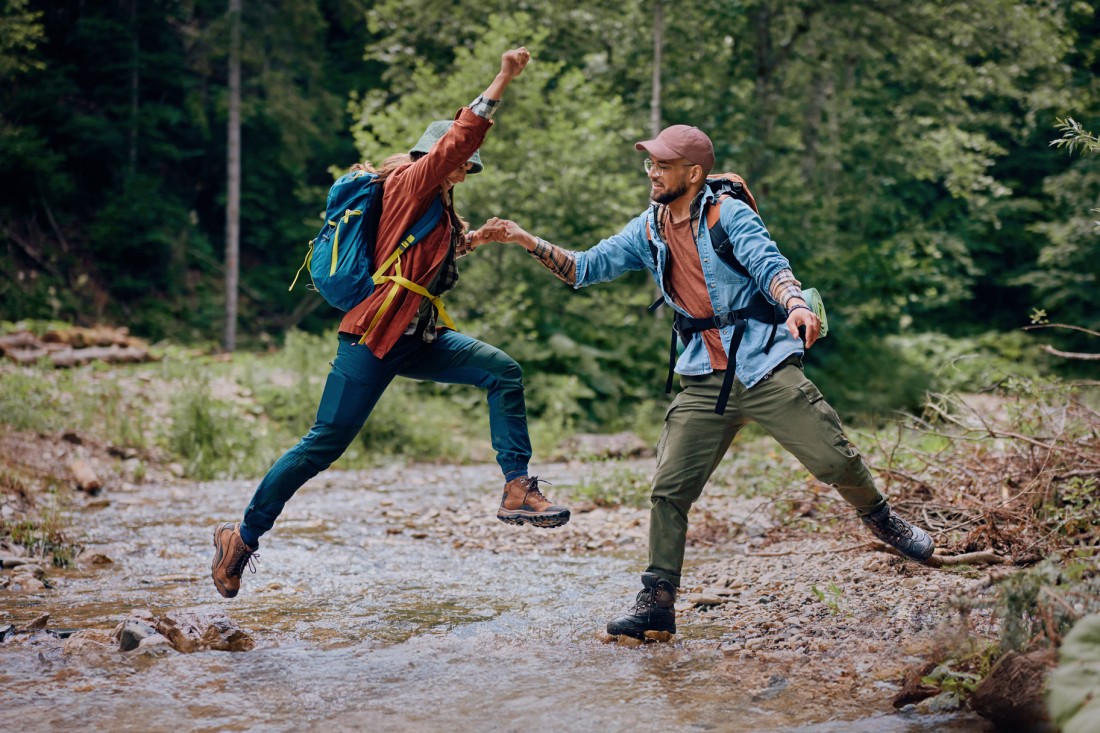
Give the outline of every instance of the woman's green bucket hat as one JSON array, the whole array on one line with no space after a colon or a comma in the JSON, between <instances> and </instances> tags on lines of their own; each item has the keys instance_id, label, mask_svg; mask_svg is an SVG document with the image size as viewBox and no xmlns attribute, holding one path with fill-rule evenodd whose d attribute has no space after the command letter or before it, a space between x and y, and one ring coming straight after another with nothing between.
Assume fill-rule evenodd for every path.
<instances>
[{"instance_id":1,"label":"woman's green bucket hat","mask_svg":"<svg viewBox=\"0 0 1100 733\"><path fill-rule=\"evenodd\" d=\"M431 148L453 124L453 120L438 120L431 123L416 144L409 152L411 155L426 154ZM468 161L473 166L468 173L475 174L484 170L478 151L475 151Z\"/></svg>"}]
</instances>

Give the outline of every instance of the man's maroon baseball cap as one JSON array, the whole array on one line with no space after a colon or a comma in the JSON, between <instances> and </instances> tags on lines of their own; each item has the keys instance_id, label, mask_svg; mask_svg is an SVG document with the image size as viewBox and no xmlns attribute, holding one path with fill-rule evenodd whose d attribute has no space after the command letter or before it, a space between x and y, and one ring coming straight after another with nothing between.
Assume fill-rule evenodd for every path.
<instances>
[{"instance_id":1,"label":"man's maroon baseball cap","mask_svg":"<svg viewBox=\"0 0 1100 733\"><path fill-rule=\"evenodd\" d=\"M674 125L664 129L652 140L637 142L635 146L636 150L643 150L649 153L651 157L662 160L682 158L703 168L705 173L709 173L714 166L714 152L712 142L708 136L696 127L685 125Z\"/></svg>"}]
</instances>

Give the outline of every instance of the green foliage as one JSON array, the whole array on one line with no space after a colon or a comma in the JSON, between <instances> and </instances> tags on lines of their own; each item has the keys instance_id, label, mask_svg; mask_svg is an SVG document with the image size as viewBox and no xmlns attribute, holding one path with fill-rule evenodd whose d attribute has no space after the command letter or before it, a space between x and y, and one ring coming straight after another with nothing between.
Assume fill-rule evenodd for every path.
<instances>
[{"instance_id":1,"label":"green foliage","mask_svg":"<svg viewBox=\"0 0 1100 733\"><path fill-rule=\"evenodd\" d=\"M1047 705L1053 722L1063 733L1086 733L1100 729L1100 699L1096 695L1097 684L1100 679L1100 614L1092 614L1080 619L1064 640L1059 657L1059 666L1049 676Z\"/></svg>"},{"instance_id":2,"label":"green foliage","mask_svg":"<svg viewBox=\"0 0 1100 733\"><path fill-rule=\"evenodd\" d=\"M840 614L842 609L841 602L843 598L843 589L838 586L835 582L830 582L824 591L816 585L811 585L811 591L817 600L828 608L831 614L835 616Z\"/></svg>"},{"instance_id":3,"label":"green foliage","mask_svg":"<svg viewBox=\"0 0 1100 733\"><path fill-rule=\"evenodd\" d=\"M921 679L921 684L938 688L941 692L952 693L964 699L973 693L992 667L997 654L997 646L993 644L982 644L942 661L927 675Z\"/></svg>"},{"instance_id":4,"label":"green foliage","mask_svg":"<svg viewBox=\"0 0 1100 733\"><path fill-rule=\"evenodd\" d=\"M206 480L218 477L247 477L260 475L275 458L263 450L263 433L257 434L257 425L247 419L229 402L211 397L210 382L200 376L183 382L181 391L173 399L171 411L172 425L168 438L168 447L184 460L187 475L197 480Z\"/></svg>"},{"instance_id":5,"label":"green foliage","mask_svg":"<svg viewBox=\"0 0 1100 733\"><path fill-rule=\"evenodd\" d=\"M11 372L0 372L0 413L3 417L3 422L12 429L48 432L58 429L62 424L58 396L48 383L40 379L32 368Z\"/></svg>"},{"instance_id":6,"label":"green foliage","mask_svg":"<svg viewBox=\"0 0 1100 733\"><path fill-rule=\"evenodd\" d=\"M1094 477L1073 476L1062 486L1052 502L1053 506L1049 507L1049 521L1059 527L1061 533L1070 539L1080 535L1092 536L1100 525L1100 510L1095 499L1100 491L1100 482Z\"/></svg>"},{"instance_id":7,"label":"green foliage","mask_svg":"<svg viewBox=\"0 0 1100 733\"><path fill-rule=\"evenodd\" d=\"M899 5L763 0L739 4L709 1L666 8L660 123L694 123L711 133L719 169L745 173L773 236L803 282L826 293L835 333L811 359L829 397L846 413L913 408L934 380L913 361L895 358L923 333L973 339L1019 327L1028 309L1044 307L1054 320L1095 328L1099 259L1092 209L1100 199L1100 163L1093 154L1071 159L1055 148L1093 152L1100 28L1092 5L983 0L962 4L915 2ZM335 168L407 149L429 120L448 117L486 87L505 48L524 43L534 60L510 88L482 151L487 168L457 191L459 210L473 223L501 214L561 245L584 250L614 232L646 204L646 182L631 143L650 133L653 5L645 1L511 4L500 0L279 0L245 4L240 332L249 347L279 341L291 325L315 332L331 328L337 316L312 294L286 293ZM86 3L9 0L0 15L0 238L0 318L36 317L126 323L139 335L201 344L218 338L223 320L227 6L219 0ZM547 434L572 429L617 429L645 419L660 394L667 320L644 312L654 284L642 273L577 293L560 284L516 247L498 246L462 260L463 279L448 301L464 330L504 348L526 368L533 416L546 415ZM300 429L308 400L290 395L277 409ZM945 374L953 380L986 379L956 362ZM1080 334L1057 334L1067 351L1082 344ZM574 405L555 393L552 389L573 389ZM1055 119L1061 138L1047 144Z\"/></svg>"},{"instance_id":8,"label":"green foliage","mask_svg":"<svg viewBox=\"0 0 1100 733\"><path fill-rule=\"evenodd\" d=\"M610 461L608 466L594 465L591 477L571 489L569 494L578 501L590 502L602 507L614 507L623 506L641 508L649 505L652 480L651 474L647 471L617 465Z\"/></svg>"},{"instance_id":9,"label":"green foliage","mask_svg":"<svg viewBox=\"0 0 1100 733\"><path fill-rule=\"evenodd\" d=\"M14 544L22 546L31 556L47 558L53 566L61 568L72 567L75 559L82 547L68 538L68 523L63 512L63 499L61 493L56 486L51 486L48 507L44 510L17 520L0 522L0 536L10 540ZM6 484L10 481L5 474L0 475Z\"/></svg>"},{"instance_id":10,"label":"green foliage","mask_svg":"<svg viewBox=\"0 0 1100 733\"><path fill-rule=\"evenodd\" d=\"M1092 153L1100 153L1100 139L1083 128L1079 122L1071 117L1057 120L1057 126L1063 133L1061 137L1050 142L1052 146L1065 148L1070 153L1080 150Z\"/></svg>"},{"instance_id":11,"label":"green foliage","mask_svg":"<svg viewBox=\"0 0 1100 733\"><path fill-rule=\"evenodd\" d=\"M1003 382L1010 377L1035 378L1043 375L1044 369L1026 334L1018 331L1007 333L990 332L969 338L951 338L938 332L914 333L889 337L886 341L905 362L929 376L930 388L940 392L974 392L987 390Z\"/></svg>"},{"instance_id":12,"label":"green foliage","mask_svg":"<svg viewBox=\"0 0 1100 733\"><path fill-rule=\"evenodd\" d=\"M41 23L41 13L28 10L29 0L6 0L4 7L0 9L0 79L7 79L19 73L42 67L42 61L31 54L44 39L44 29Z\"/></svg>"}]
</instances>

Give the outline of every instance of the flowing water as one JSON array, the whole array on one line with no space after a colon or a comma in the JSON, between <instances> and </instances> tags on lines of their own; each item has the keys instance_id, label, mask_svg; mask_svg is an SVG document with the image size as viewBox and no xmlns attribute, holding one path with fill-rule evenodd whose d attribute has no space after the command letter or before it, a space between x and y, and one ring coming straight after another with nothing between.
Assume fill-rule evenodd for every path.
<instances>
[{"instance_id":1,"label":"flowing water","mask_svg":"<svg viewBox=\"0 0 1100 733\"><path fill-rule=\"evenodd\" d=\"M153 655L115 650L63 655L59 645L0 645L0 731L450 731L713 731L813 733L896 733L985 731L983 723L968 715L906 716L868 712L861 720L837 720L831 701L816 699L814 689L786 688L771 696L752 695L761 686L759 666L740 670L717 649L721 629L683 628L675 643L629 648L599 642L595 634L609 617L623 611L636 585L642 550L581 555L460 548L407 532L394 533L382 507L394 506L447 520L451 506L477 499L486 514L473 520L492 522L497 486L491 466L427 470L421 481L410 482L411 470L325 474L294 496L275 531L264 537L258 574L247 574L237 599L221 599L208 579L213 524L233 518L251 495L252 485L239 482L160 486L111 493L108 506L75 515L88 551L106 554L114 563L97 570L51 571L53 589L33 595L0 591L0 621L23 625L41 613L51 613L50 628L112 628L134 610L227 614L258 642L252 651Z\"/></svg>"}]
</instances>

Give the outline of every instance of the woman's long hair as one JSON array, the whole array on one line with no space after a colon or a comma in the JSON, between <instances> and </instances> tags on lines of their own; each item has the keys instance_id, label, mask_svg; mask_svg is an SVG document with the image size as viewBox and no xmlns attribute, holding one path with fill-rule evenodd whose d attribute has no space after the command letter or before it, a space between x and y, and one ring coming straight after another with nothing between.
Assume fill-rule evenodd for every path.
<instances>
[{"instance_id":1,"label":"woman's long hair","mask_svg":"<svg viewBox=\"0 0 1100 733\"><path fill-rule=\"evenodd\" d=\"M384 160L380 170L376 168L368 161L354 164L350 167L349 171L365 171L378 175L381 180L384 180L399 168L413 161L413 157L410 154L404 153L390 156Z\"/></svg>"}]
</instances>

